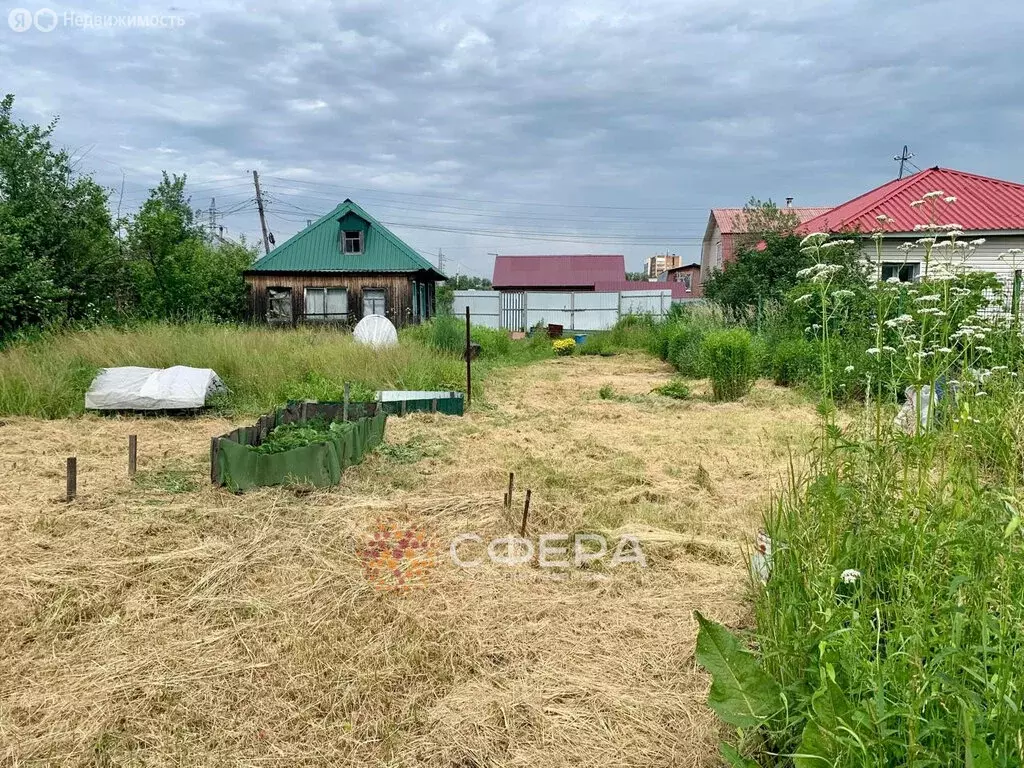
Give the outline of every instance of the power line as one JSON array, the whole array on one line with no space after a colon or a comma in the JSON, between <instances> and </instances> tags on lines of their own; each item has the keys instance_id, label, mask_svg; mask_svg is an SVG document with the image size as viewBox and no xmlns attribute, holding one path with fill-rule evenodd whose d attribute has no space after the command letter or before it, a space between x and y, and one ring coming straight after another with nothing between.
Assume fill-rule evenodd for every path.
<instances>
[{"instance_id":1,"label":"power line","mask_svg":"<svg viewBox=\"0 0 1024 768\"><path fill-rule=\"evenodd\" d=\"M463 202L506 205L612 210L630 210L641 211L658 210L671 211L690 210L708 211L703 207L685 207L681 206L661 207L648 206L636 207L573 204L533 201L490 200L423 193L391 192L384 190L336 185L323 182L311 182L269 175L264 178L291 184L300 184L324 188L330 188L346 191L359 191L381 195L405 196L438 200L451 200Z\"/></svg>"}]
</instances>

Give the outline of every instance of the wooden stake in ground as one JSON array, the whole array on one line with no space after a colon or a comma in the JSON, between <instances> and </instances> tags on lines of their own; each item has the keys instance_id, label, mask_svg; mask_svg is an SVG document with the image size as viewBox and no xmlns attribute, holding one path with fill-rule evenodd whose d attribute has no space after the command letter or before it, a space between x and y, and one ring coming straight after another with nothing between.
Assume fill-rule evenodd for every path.
<instances>
[{"instance_id":1,"label":"wooden stake in ground","mask_svg":"<svg viewBox=\"0 0 1024 768\"><path fill-rule=\"evenodd\" d=\"M512 502L513 496L514 472L509 472L508 490L506 496L506 507L510 507Z\"/></svg>"},{"instance_id":2,"label":"wooden stake in ground","mask_svg":"<svg viewBox=\"0 0 1024 768\"><path fill-rule=\"evenodd\" d=\"M471 406L471 343L470 336L471 320L470 309L467 305L465 313L466 328L465 347L466 371L466 394L465 403L467 409Z\"/></svg>"},{"instance_id":3,"label":"wooden stake in ground","mask_svg":"<svg viewBox=\"0 0 1024 768\"><path fill-rule=\"evenodd\" d=\"M345 382L343 392L343 416L342 420L347 422L349 419L350 387L350 383Z\"/></svg>"},{"instance_id":4,"label":"wooden stake in ground","mask_svg":"<svg viewBox=\"0 0 1024 768\"><path fill-rule=\"evenodd\" d=\"M130 478L135 477L137 466L137 435L131 434L128 438L128 474Z\"/></svg>"},{"instance_id":5,"label":"wooden stake in ground","mask_svg":"<svg viewBox=\"0 0 1024 768\"><path fill-rule=\"evenodd\" d=\"M70 502L75 499L77 492L77 457L68 457L66 461L66 501Z\"/></svg>"},{"instance_id":6,"label":"wooden stake in ground","mask_svg":"<svg viewBox=\"0 0 1024 768\"><path fill-rule=\"evenodd\" d=\"M532 492L530 488L526 490L524 509L520 532L520 537L525 539L529 511Z\"/></svg>"}]
</instances>

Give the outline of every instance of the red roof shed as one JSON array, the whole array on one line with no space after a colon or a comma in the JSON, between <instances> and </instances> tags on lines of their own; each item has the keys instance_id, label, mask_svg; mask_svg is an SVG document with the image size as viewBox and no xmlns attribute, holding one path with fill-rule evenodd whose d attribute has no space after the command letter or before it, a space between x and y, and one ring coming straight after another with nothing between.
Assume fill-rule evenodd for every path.
<instances>
[{"instance_id":1,"label":"red roof shed","mask_svg":"<svg viewBox=\"0 0 1024 768\"><path fill-rule=\"evenodd\" d=\"M559 290L595 290L596 283L615 283L625 281L625 261L623 255L498 255L495 260L492 284L495 289L534 290L538 289Z\"/></svg>"}]
</instances>

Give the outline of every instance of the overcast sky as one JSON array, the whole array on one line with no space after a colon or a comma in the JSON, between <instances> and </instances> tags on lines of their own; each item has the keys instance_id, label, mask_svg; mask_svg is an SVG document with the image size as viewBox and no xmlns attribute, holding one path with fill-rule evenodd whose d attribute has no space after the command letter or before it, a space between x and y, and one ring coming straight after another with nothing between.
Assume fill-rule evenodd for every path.
<instances>
[{"instance_id":1,"label":"overcast sky","mask_svg":"<svg viewBox=\"0 0 1024 768\"><path fill-rule=\"evenodd\" d=\"M53 10L37 18L53 31L15 31L0 18L0 90L16 94L15 112L25 123L61 119L55 136L112 194L112 204L131 211L165 170L188 174L195 207L207 208L213 196L227 234L260 236L249 172L259 169L268 199L269 223L278 243L349 196L425 254L446 253L446 269L490 276L494 253L625 253L629 269L639 269L642 257L666 250L696 259L710 206L740 206L751 196L804 205L835 205L897 176L895 156L908 143L919 168L938 165L1019 181L1024 178L1024 6L1019 0L793 0L698 0L495 2L464 0L381 2L173 0L167 5L91 2L71 6L17 2L28 11ZM161 14L164 27L77 26L67 14Z\"/></svg>"}]
</instances>

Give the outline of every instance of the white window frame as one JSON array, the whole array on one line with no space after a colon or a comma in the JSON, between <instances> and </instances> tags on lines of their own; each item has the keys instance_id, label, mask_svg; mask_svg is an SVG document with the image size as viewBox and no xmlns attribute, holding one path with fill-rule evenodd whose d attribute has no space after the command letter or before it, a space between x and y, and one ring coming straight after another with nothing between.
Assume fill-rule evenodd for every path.
<instances>
[{"instance_id":1,"label":"white window frame","mask_svg":"<svg viewBox=\"0 0 1024 768\"><path fill-rule=\"evenodd\" d=\"M349 316L348 301L348 290L342 286L305 287L303 298L303 319L311 322L346 322ZM341 291L345 296L346 311L342 313L328 313L328 291ZM320 294L323 308L323 313L310 313L309 308L309 302L311 294Z\"/></svg>"},{"instance_id":2,"label":"white window frame","mask_svg":"<svg viewBox=\"0 0 1024 768\"><path fill-rule=\"evenodd\" d=\"M361 255L364 251L364 232L360 230L342 230L342 253L345 255ZM349 250L350 236L355 235L353 239L357 241L357 246L358 250Z\"/></svg>"}]
</instances>

